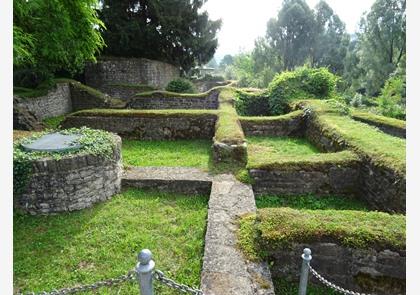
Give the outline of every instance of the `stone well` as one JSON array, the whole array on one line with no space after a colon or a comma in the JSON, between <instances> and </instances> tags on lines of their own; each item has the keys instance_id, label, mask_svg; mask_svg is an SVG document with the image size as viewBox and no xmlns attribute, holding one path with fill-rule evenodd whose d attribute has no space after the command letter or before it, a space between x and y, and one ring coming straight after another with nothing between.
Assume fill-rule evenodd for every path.
<instances>
[{"instance_id":1,"label":"stone well","mask_svg":"<svg viewBox=\"0 0 420 295\"><path fill-rule=\"evenodd\" d=\"M31 214L49 214L83 209L92 206L95 202L104 201L120 191L122 171L121 144L121 137L114 135L115 137L112 156L106 157L83 153L77 153L65 155L59 159L55 159L51 157L35 160L31 163L32 169L29 180L23 191L17 196L15 196L15 206Z\"/></svg>"}]
</instances>

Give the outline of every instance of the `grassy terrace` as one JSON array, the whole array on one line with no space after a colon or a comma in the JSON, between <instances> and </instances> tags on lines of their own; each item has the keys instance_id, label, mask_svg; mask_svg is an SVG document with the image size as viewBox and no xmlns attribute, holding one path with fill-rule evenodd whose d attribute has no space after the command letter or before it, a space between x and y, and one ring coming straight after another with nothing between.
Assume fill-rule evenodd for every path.
<instances>
[{"instance_id":1,"label":"grassy terrace","mask_svg":"<svg viewBox=\"0 0 420 295\"><path fill-rule=\"evenodd\" d=\"M311 169L312 166L317 166L333 164L344 164L359 160L353 152L345 151L334 153L321 153L305 139L300 138L280 137L255 137L251 136L247 137L248 145L248 163L247 168L252 169L263 169L267 170L276 169Z\"/></svg>"},{"instance_id":2,"label":"grassy terrace","mask_svg":"<svg viewBox=\"0 0 420 295\"><path fill-rule=\"evenodd\" d=\"M166 117L179 116L204 116L202 115L216 116L218 112L217 110L177 110L173 109L163 110L145 110L123 109L90 109L88 110L84 110L78 111L72 114L72 116L92 116L115 117L161 117L168 116Z\"/></svg>"},{"instance_id":3,"label":"grassy terrace","mask_svg":"<svg viewBox=\"0 0 420 295\"><path fill-rule=\"evenodd\" d=\"M211 153L211 146L212 144L210 140L186 140L164 141L150 141L128 140L123 140L122 151L124 165L139 166L186 166L207 169Z\"/></svg>"},{"instance_id":4,"label":"grassy terrace","mask_svg":"<svg viewBox=\"0 0 420 295\"><path fill-rule=\"evenodd\" d=\"M350 117L340 114L340 109L330 101L319 101L308 100L297 103L302 107L309 107L313 109L317 115L314 123L320 125L324 134L328 137L334 138L338 141L343 141L347 143L349 147L360 155L369 157L377 165L391 168L405 176L406 166L406 140L399 138L380 132L374 127L368 125L351 119Z\"/></svg>"},{"instance_id":5,"label":"grassy terrace","mask_svg":"<svg viewBox=\"0 0 420 295\"><path fill-rule=\"evenodd\" d=\"M381 125L387 125L393 127L402 129L406 129L406 123L405 121L392 118L374 114L353 109L351 113L352 118L357 119L365 120L374 123Z\"/></svg>"},{"instance_id":6,"label":"grassy terrace","mask_svg":"<svg viewBox=\"0 0 420 295\"><path fill-rule=\"evenodd\" d=\"M163 271L169 276L185 284L199 286L207 212L207 196L187 196L154 192L145 192L132 189L115 196L111 200L82 211L61 214L53 216L31 216L14 213L14 291L38 291L75 285L77 283L92 283L99 280L124 274L135 266L137 252L144 248L152 249L157 268ZM138 288L135 283L126 283L119 287L101 289L99 294L137 294ZM156 294L179 294L160 285L156 285Z\"/></svg>"}]
</instances>

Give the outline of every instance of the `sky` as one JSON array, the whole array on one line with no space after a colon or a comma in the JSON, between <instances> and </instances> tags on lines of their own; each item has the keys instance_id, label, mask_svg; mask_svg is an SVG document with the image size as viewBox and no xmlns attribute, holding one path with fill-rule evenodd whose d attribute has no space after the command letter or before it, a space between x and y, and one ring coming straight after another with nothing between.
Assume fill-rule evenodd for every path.
<instances>
[{"instance_id":1,"label":"sky","mask_svg":"<svg viewBox=\"0 0 420 295\"><path fill-rule=\"evenodd\" d=\"M220 60L225 54L235 54L241 51L250 51L254 46L254 40L259 36L264 36L266 31L266 25L269 19L276 16L282 5L283 0L208 0L202 8L208 11L211 19L222 19L223 23L222 27L218 34L219 45L215 55L216 60ZM358 27L358 23L363 13L369 10L375 0L325 0L334 11L346 25L346 28L349 33L354 33ZM305 0L312 9L319 1L319 0Z\"/></svg>"}]
</instances>

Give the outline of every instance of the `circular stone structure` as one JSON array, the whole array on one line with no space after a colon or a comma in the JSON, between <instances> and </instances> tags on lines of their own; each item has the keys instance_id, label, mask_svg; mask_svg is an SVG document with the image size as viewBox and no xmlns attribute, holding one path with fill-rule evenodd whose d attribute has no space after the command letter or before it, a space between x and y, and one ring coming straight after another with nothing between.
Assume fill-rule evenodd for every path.
<instances>
[{"instance_id":1,"label":"circular stone structure","mask_svg":"<svg viewBox=\"0 0 420 295\"><path fill-rule=\"evenodd\" d=\"M108 199L113 195L119 192L121 187L122 166L121 149L121 137L109 134L113 137L112 155L107 157L90 154L86 152L76 152L64 155L57 159L50 157L33 160L28 183L15 199L15 206L31 214L50 214L83 209L92 206L94 203ZM78 147L73 143L77 136L63 137L52 136L44 136L29 144L21 145L23 150L41 151L50 150L54 151ZM65 140L59 143L50 140L55 139Z\"/></svg>"}]
</instances>

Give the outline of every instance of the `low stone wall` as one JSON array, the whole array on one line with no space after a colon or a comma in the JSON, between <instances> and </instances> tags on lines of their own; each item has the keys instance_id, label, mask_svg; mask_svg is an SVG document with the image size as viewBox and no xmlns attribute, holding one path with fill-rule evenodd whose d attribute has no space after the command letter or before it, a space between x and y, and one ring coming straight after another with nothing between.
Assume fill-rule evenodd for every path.
<instances>
[{"instance_id":1,"label":"low stone wall","mask_svg":"<svg viewBox=\"0 0 420 295\"><path fill-rule=\"evenodd\" d=\"M137 94L142 92L154 90L154 88L145 86L125 85L111 84L109 85L105 85L101 86L103 92L107 94L112 97L127 101L129 100Z\"/></svg>"},{"instance_id":2,"label":"low stone wall","mask_svg":"<svg viewBox=\"0 0 420 295\"><path fill-rule=\"evenodd\" d=\"M255 195L266 195L270 194L279 195L301 195L305 194L326 195L335 195L352 196L357 195L359 183L359 162L350 162L345 164L336 164L332 163L319 165L309 165L306 167L299 167L295 169L288 168L275 170L250 169L249 172L254 181L253 188Z\"/></svg>"},{"instance_id":3,"label":"low stone wall","mask_svg":"<svg viewBox=\"0 0 420 295\"><path fill-rule=\"evenodd\" d=\"M213 88L214 87L220 86L224 86L232 82L230 81L207 81L195 80L197 81L193 81L193 83L199 92L205 92Z\"/></svg>"},{"instance_id":4,"label":"low stone wall","mask_svg":"<svg viewBox=\"0 0 420 295\"><path fill-rule=\"evenodd\" d=\"M28 110L35 114L37 118L41 119L63 115L72 112L72 103L70 89L68 83L58 83L54 89L48 91L47 95L32 98L20 99L18 106Z\"/></svg>"},{"instance_id":5,"label":"low stone wall","mask_svg":"<svg viewBox=\"0 0 420 295\"><path fill-rule=\"evenodd\" d=\"M303 134L304 125L303 112L297 111L295 115L291 116L281 116L285 118L284 119L280 117L268 118L266 117L262 118L240 117L241 126L246 136L299 136Z\"/></svg>"},{"instance_id":6,"label":"low stone wall","mask_svg":"<svg viewBox=\"0 0 420 295\"><path fill-rule=\"evenodd\" d=\"M176 66L163 62L141 58L104 57L96 63L91 63L86 66L85 71L85 78L86 84L102 91L106 93L106 89L105 85L118 83L133 84L147 84L162 89L172 80L179 77L180 70Z\"/></svg>"},{"instance_id":7,"label":"low stone wall","mask_svg":"<svg viewBox=\"0 0 420 295\"><path fill-rule=\"evenodd\" d=\"M206 96L171 97L158 96L152 97L135 97L130 100L127 105L128 108L137 109L217 109L219 105L218 98L218 91L212 91Z\"/></svg>"},{"instance_id":8,"label":"low stone wall","mask_svg":"<svg viewBox=\"0 0 420 295\"><path fill-rule=\"evenodd\" d=\"M309 247L312 251L312 259L311 264L316 271L329 280L340 286L354 291L378 294L405 294L406 260L405 253L400 253L389 250L361 249L348 248L334 243L323 243L322 242L307 244L293 244L289 249L279 249L268 251L268 259L274 262L271 266L271 273L273 278L286 278L293 281L298 281L302 262L301 254L304 248ZM310 276L310 280L309 284L319 283L314 276Z\"/></svg>"},{"instance_id":9,"label":"low stone wall","mask_svg":"<svg viewBox=\"0 0 420 295\"><path fill-rule=\"evenodd\" d=\"M394 136L402 138L406 138L406 129L404 128L400 128L395 126L389 125L364 118L356 116L352 116L353 119L362 122L376 127L382 131L383 132L391 135Z\"/></svg>"},{"instance_id":10,"label":"low stone wall","mask_svg":"<svg viewBox=\"0 0 420 295\"><path fill-rule=\"evenodd\" d=\"M405 204L406 196L406 177L389 168L375 164L367 155L360 154L361 159L360 172L360 182L358 186L359 190L359 195L365 199L372 208L388 212L405 212L406 208ZM306 123L305 136L310 142L323 151L335 152L350 148L347 143L337 136L328 134L324 132L325 128L312 116L308 116Z\"/></svg>"},{"instance_id":11,"label":"low stone wall","mask_svg":"<svg viewBox=\"0 0 420 295\"><path fill-rule=\"evenodd\" d=\"M187 139L211 139L214 134L214 128L217 116L212 114L194 115L190 115L184 114L180 115L176 114L172 115L167 115L145 114L141 116L68 116L62 124L63 128L79 127L86 126L95 129L100 129L119 134L124 137L145 140L164 140Z\"/></svg>"},{"instance_id":12,"label":"low stone wall","mask_svg":"<svg viewBox=\"0 0 420 295\"><path fill-rule=\"evenodd\" d=\"M32 163L32 174L29 182L24 192L18 196L15 196L15 206L31 214L48 214L69 211L78 210L89 207L94 203L105 200L109 198L120 190L122 170L121 147L121 139L117 137L112 158L108 159L99 156L87 155L75 155L65 156L59 160L50 159L38 160Z\"/></svg>"},{"instance_id":13,"label":"low stone wall","mask_svg":"<svg viewBox=\"0 0 420 295\"><path fill-rule=\"evenodd\" d=\"M212 158L215 163L224 163L234 165L245 166L247 162L247 143L236 143L238 144L218 142L214 140L212 147Z\"/></svg>"}]
</instances>

